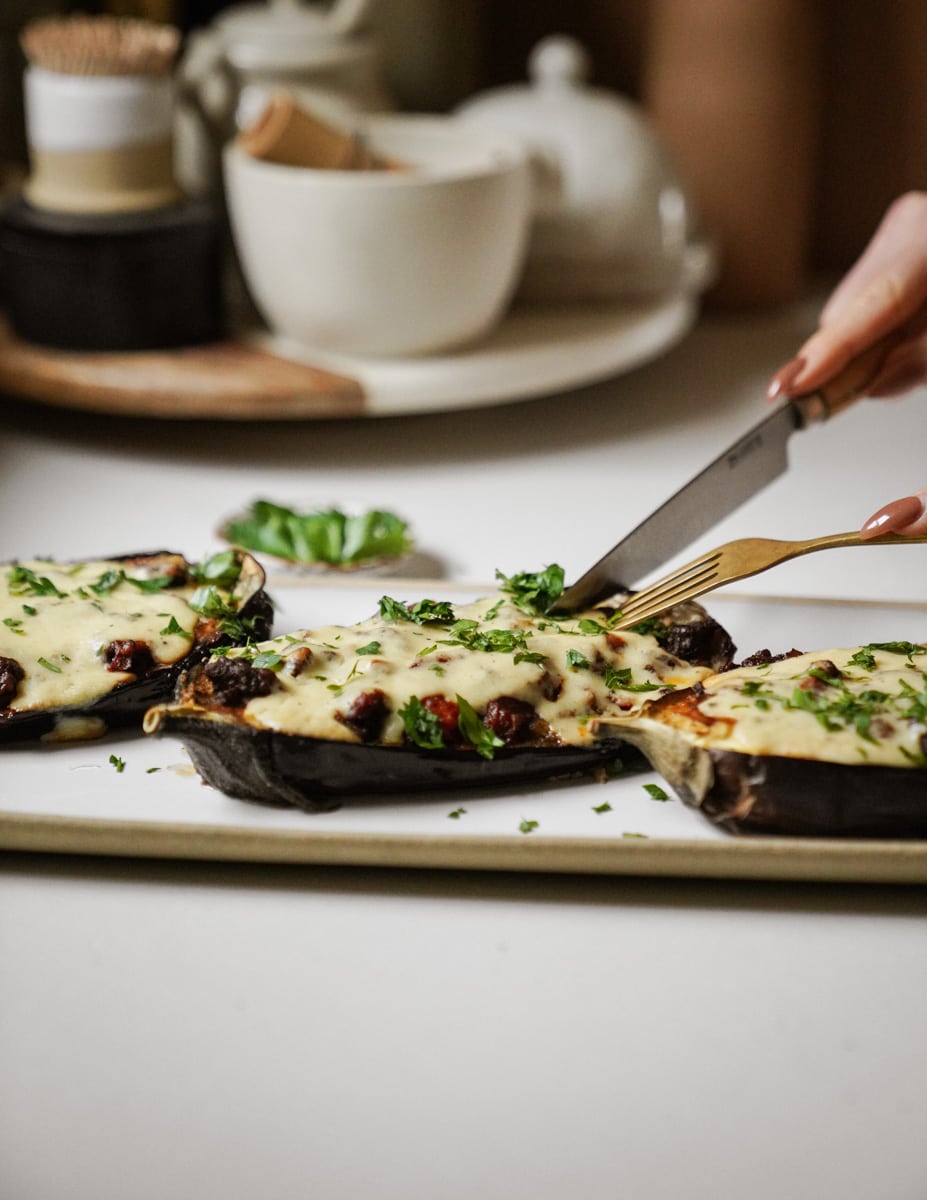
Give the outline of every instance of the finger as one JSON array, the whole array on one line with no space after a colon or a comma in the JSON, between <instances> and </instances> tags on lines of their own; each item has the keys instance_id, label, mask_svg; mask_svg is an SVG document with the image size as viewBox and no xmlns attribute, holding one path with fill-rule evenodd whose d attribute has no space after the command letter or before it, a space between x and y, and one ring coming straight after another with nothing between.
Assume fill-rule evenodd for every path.
<instances>
[{"instance_id":1,"label":"finger","mask_svg":"<svg viewBox=\"0 0 927 1200\"><path fill-rule=\"evenodd\" d=\"M927 329L927 298L925 304L910 318L896 328L883 329L884 317L871 321L867 331L850 329L846 318L832 327L819 329L802 347L795 359L781 368L773 377L767 390L767 399L772 402L784 396L797 396L822 388L833 380L859 356L866 354L878 365L877 374L860 386L859 395L882 395L897 394L902 390L897 379L892 381L892 391L874 391L874 386L899 348L913 345ZM908 386L921 382L923 378L915 373ZM879 344L884 341L883 360L879 363ZM927 264L925 264L924 288L927 297ZM915 363L913 357L906 367L913 370Z\"/></svg>"},{"instance_id":2,"label":"finger","mask_svg":"<svg viewBox=\"0 0 927 1200\"><path fill-rule=\"evenodd\" d=\"M795 394L819 387L840 371L854 358L894 331L902 329L927 311L923 308L927 300L927 256L918 268L906 268L904 272L894 269L879 276L850 304L844 309L839 319L819 329L801 348L797 357L803 361L802 369L790 381Z\"/></svg>"},{"instance_id":3,"label":"finger","mask_svg":"<svg viewBox=\"0 0 927 1200\"><path fill-rule=\"evenodd\" d=\"M908 193L892 205L866 250L835 291L822 312L818 330L803 345L797 356L774 376L767 393L770 400L820 388L844 368L854 358L883 337L899 329L913 336L927 326L919 323L927 312L927 193Z\"/></svg>"},{"instance_id":4,"label":"finger","mask_svg":"<svg viewBox=\"0 0 927 1200\"><path fill-rule=\"evenodd\" d=\"M927 535L927 487L912 495L891 502L879 510L865 522L860 532L863 539L871 538L889 533L894 533L904 536Z\"/></svg>"},{"instance_id":5,"label":"finger","mask_svg":"<svg viewBox=\"0 0 927 1200\"><path fill-rule=\"evenodd\" d=\"M869 397L882 399L900 396L917 386L927 382L927 342L922 338L914 341L903 343L890 352L882 366L866 390Z\"/></svg>"},{"instance_id":6,"label":"finger","mask_svg":"<svg viewBox=\"0 0 927 1200\"><path fill-rule=\"evenodd\" d=\"M905 263L918 256L927 257L927 193L911 192L897 199L890 207L861 256L837 286L822 310L820 324L825 325L839 319L849 306L883 273L898 270L904 271Z\"/></svg>"}]
</instances>

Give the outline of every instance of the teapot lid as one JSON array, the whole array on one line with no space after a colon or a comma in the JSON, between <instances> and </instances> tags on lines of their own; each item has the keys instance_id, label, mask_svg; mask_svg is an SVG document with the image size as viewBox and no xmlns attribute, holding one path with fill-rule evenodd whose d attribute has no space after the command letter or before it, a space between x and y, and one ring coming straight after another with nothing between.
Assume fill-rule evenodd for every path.
<instances>
[{"instance_id":1,"label":"teapot lid","mask_svg":"<svg viewBox=\"0 0 927 1200\"><path fill-rule=\"evenodd\" d=\"M615 165L614 156L632 149L636 155L654 156L662 167L667 166L664 151L646 117L636 104L609 90L588 86L591 59L580 43L564 35L550 35L535 46L528 59L529 84L506 85L486 91L464 102L457 111L460 116L494 120L533 143L535 150L547 150L569 165L573 174L589 172L597 175Z\"/></svg>"},{"instance_id":2,"label":"teapot lid","mask_svg":"<svg viewBox=\"0 0 927 1200\"><path fill-rule=\"evenodd\" d=\"M234 67L247 71L266 69L279 70L311 64L335 66L352 57L364 47L362 41L353 36L365 17L371 0L338 0L328 8L315 4L305 4L297 0L270 0L269 3L236 5L219 14L215 20L228 60Z\"/></svg>"}]
</instances>

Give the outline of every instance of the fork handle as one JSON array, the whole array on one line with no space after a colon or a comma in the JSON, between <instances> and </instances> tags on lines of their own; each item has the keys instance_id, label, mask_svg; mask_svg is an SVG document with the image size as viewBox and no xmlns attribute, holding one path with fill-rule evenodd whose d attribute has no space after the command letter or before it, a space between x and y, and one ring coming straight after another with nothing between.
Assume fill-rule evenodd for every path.
<instances>
[{"instance_id":1,"label":"fork handle","mask_svg":"<svg viewBox=\"0 0 927 1200\"><path fill-rule=\"evenodd\" d=\"M888 533L864 539L858 530L803 540L773 543L781 546L787 557L791 558L819 550L857 545L869 546L883 544L900 544L922 542L927 541L927 534L921 535L904 536L896 533Z\"/></svg>"}]
</instances>

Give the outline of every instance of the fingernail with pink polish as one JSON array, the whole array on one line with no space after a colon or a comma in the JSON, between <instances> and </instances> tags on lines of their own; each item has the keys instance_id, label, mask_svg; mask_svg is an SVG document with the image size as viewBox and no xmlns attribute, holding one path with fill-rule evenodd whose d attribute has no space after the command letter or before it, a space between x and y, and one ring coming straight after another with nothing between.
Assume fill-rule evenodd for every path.
<instances>
[{"instance_id":1,"label":"fingernail with pink polish","mask_svg":"<svg viewBox=\"0 0 927 1200\"><path fill-rule=\"evenodd\" d=\"M781 397L790 395L790 389L805 368L806 362L803 357L797 357L781 368L774 376L769 385L766 395L767 400L771 402Z\"/></svg>"},{"instance_id":2,"label":"fingernail with pink polish","mask_svg":"<svg viewBox=\"0 0 927 1200\"><path fill-rule=\"evenodd\" d=\"M861 536L865 538L878 536L902 530L922 516L925 510L924 498L920 496L909 496L892 502L881 509L866 521L861 530Z\"/></svg>"}]
</instances>

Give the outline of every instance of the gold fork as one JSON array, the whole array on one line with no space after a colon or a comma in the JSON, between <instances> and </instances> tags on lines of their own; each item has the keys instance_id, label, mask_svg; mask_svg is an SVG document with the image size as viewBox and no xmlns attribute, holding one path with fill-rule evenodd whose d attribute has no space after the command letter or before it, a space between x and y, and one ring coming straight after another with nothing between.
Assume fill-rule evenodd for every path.
<instances>
[{"instance_id":1,"label":"gold fork","mask_svg":"<svg viewBox=\"0 0 927 1200\"><path fill-rule=\"evenodd\" d=\"M904 537L892 533L863 540L858 532L848 532L799 541L752 538L731 541L693 560L631 596L622 606L620 618L610 627L619 630L629 628L678 604L695 598L729 583L758 574L787 560L820 550L848 546L910 543L927 541L927 535Z\"/></svg>"}]
</instances>

